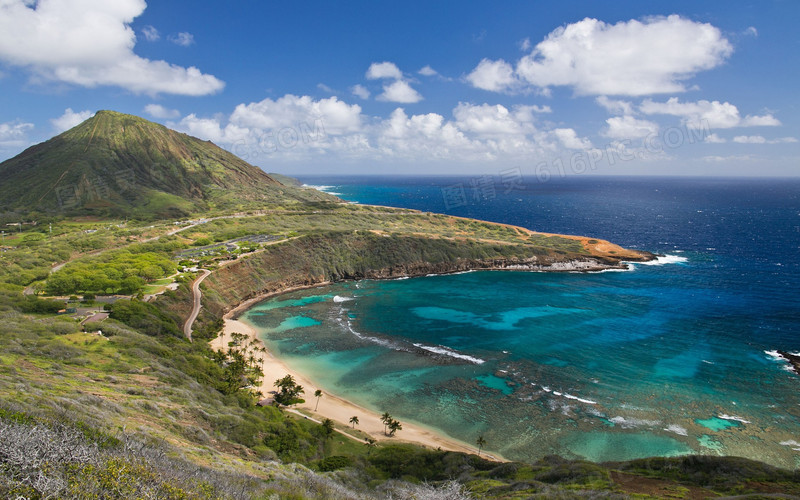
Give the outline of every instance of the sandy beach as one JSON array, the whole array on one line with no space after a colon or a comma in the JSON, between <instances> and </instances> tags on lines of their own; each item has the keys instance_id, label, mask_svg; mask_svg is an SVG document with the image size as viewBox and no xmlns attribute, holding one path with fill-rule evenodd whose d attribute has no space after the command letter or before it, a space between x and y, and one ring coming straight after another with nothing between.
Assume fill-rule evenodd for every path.
<instances>
[{"instance_id":1,"label":"sandy beach","mask_svg":"<svg viewBox=\"0 0 800 500\"><path fill-rule=\"evenodd\" d=\"M409 442L432 448L478 454L477 448L438 434L432 431L407 422L402 422L403 428L393 437L389 437L384 434L384 427L379 414L359 406L341 397L327 392L303 374L291 369L282 361L267 351L264 367L264 377L260 391L266 396L275 389L272 383L290 373L305 390L304 395L306 402L295 407L309 412L317 420L329 418L342 425L350 427L349 421L351 417L357 416L359 420L357 429L370 435L379 442ZM211 347L216 350L225 349L233 332L247 335L251 339L255 339L263 345L253 327L236 319L237 311L241 311L246 304L243 304L224 316L223 334L210 342ZM318 389L322 390L324 394L319 402L318 411L314 411L317 401L313 394ZM500 456L483 452L481 456L488 459L502 461Z\"/></svg>"}]
</instances>

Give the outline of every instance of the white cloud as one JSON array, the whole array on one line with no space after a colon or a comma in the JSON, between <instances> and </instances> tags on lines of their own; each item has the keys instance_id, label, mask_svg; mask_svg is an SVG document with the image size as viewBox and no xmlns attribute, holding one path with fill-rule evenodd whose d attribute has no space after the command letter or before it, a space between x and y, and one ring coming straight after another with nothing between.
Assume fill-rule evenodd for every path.
<instances>
[{"instance_id":1,"label":"white cloud","mask_svg":"<svg viewBox=\"0 0 800 500\"><path fill-rule=\"evenodd\" d=\"M519 42L520 51L521 50L527 52L532 48L532 44L530 40L530 38L526 38Z\"/></svg>"},{"instance_id":2,"label":"white cloud","mask_svg":"<svg viewBox=\"0 0 800 500\"><path fill-rule=\"evenodd\" d=\"M758 36L758 32L756 28L752 26L749 26L748 28L744 30L743 34L750 36L756 37Z\"/></svg>"},{"instance_id":3,"label":"white cloud","mask_svg":"<svg viewBox=\"0 0 800 500\"><path fill-rule=\"evenodd\" d=\"M573 128L559 128L552 131L562 144L568 149L583 150L587 150L593 148L591 141L586 138L579 138Z\"/></svg>"},{"instance_id":4,"label":"white cloud","mask_svg":"<svg viewBox=\"0 0 800 500\"><path fill-rule=\"evenodd\" d=\"M312 126L318 120L322 120L326 134L338 135L360 131L362 124L361 107L356 104L350 105L334 96L329 98L314 100L308 96L299 97L289 94L276 100L268 98L256 103L241 104L236 107L230 118L230 122L239 127L265 130L297 127L304 126Z\"/></svg>"},{"instance_id":5,"label":"white cloud","mask_svg":"<svg viewBox=\"0 0 800 500\"><path fill-rule=\"evenodd\" d=\"M632 115L634 111L632 103L629 101L611 99L606 96L598 96L595 100L597 103L611 113L615 114Z\"/></svg>"},{"instance_id":6,"label":"white cloud","mask_svg":"<svg viewBox=\"0 0 800 500\"><path fill-rule=\"evenodd\" d=\"M487 104L477 105L460 102L453 112L455 123L460 130L473 133L480 137L517 136L532 132L532 115L526 107L517 108L512 111L501 105L491 105Z\"/></svg>"},{"instance_id":7,"label":"white cloud","mask_svg":"<svg viewBox=\"0 0 800 500\"><path fill-rule=\"evenodd\" d=\"M359 84L357 84L350 88L352 94L355 96L365 100L369 98L371 94L369 90L365 87Z\"/></svg>"},{"instance_id":8,"label":"white cloud","mask_svg":"<svg viewBox=\"0 0 800 500\"><path fill-rule=\"evenodd\" d=\"M418 71L418 73L424 76L436 76L440 74L429 65L426 65Z\"/></svg>"},{"instance_id":9,"label":"white cloud","mask_svg":"<svg viewBox=\"0 0 800 500\"><path fill-rule=\"evenodd\" d=\"M733 138L733 142L747 144L764 144L768 142L765 137L758 135L752 136L737 136Z\"/></svg>"},{"instance_id":10,"label":"white cloud","mask_svg":"<svg viewBox=\"0 0 800 500\"><path fill-rule=\"evenodd\" d=\"M658 125L654 122L638 119L627 115L620 117L613 117L606 120L607 126L601 133L603 136L616 139L634 139L643 138L658 132Z\"/></svg>"},{"instance_id":11,"label":"white cloud","mask_svg":"<svg viewBox=\"0 0 800 500\"><path fill-rule=\"evenodd\" d=\"M711 128L729 128L741 126L777 126L781 123L771 115L755 116L748 116L742 119L736 106L727 102L701 100L696 102L680 102L678 98L674 97L664 102L655 102L646 98L639 107L640 111L645 114L663 114L679 116L685 124L699 128L707 125Z\"/></svg>"},{"instance_id":12,"label":"white cloud","mask_svg":"<svg viewBox=\"0 0 800 500\"><path fill-rule=\"evenodd\" d=\"M372 63L366 73L366 79L382 79L386 78L395 79L403 79L403 74L394 63L385 61L380 63Z\"/></svg>"},{"instance_id":13,"label":"white cloud","mask_svg":"<svg viewBox=\"0 0 800 500\"><path fill-rule=\"evenodd\" d=\"M3 0L0 4L0 61L26 68L38 79L64 82L91 88L102 85L118 86L136 93L158 94L165 93L188 95L204 95L220 91L224 86L224 82L193 67L184 67L140 57L133 52L137 37L129 24L143 12L146 6L144 0L40 0L34 4L28 0Z\"/></svg>"},{"instance_id":14,"label":"white cloud","mask_svg":"<svg viewBox=\"0 0 800 500\"><path fill-rule=\"evenodd\" d=\"M59 134L74 127L93 116L94 116L94 111L86 110L78 112L74 112L71 108L67 108L62 116L50 120L50 121Z\"/></svg>"},{"instance_id":15,"label":"white cloud","mask_svg":"<svg viewBox=\"0 0 800 500\"><path fill-rule=\"evenodd\" d=\"M589 18L556 29L534 47L533 51L519 60L513 73L511 65L501 60L497 61L483 60L467 79L474 85L487 90L507 91L520 81L537 87L570 86L580 95L627 95L632 96L685 91L683 82L698 72L718 66L733 52L732 46L723 36L719 29L709 24L695 22L676 15L667 17L652 17L642 21L632 20L611 25L598 20Z\"/></svg>"},{"instance_id":16,"label":"white cloud","mask_svg":"<svg viewBox=\"0 0 800 500\"><path fill-rule=\"evenodd\" d=\"M781 122L770 114L759 116L752 116L748 115L741 121L740 126L780 126Z\"/></svg>"},{"instance_id":17,"label":"white cloud","mask_svg":"<svg viewBox=\"0 0 800 500\"><path fill-rule=\"evenodd\" d=\"M518 86L518 82L514 74L513 68L510 64L503 60L492 61L484 58L470 74L466 76L466 80L473 86L480 89L497 92L507 92L512 90Z\"/></svg>"},{"instance_id":18,"label":"white cloud","mask_svg":"<svg viewBox=\"0 0 800 500\"><path fill-rule=\"evenodd\" d=\"M160 35L158 31L154 26L150 25L146 25L141 29L141 33L142 33L146 41L150 42L154 42L160 40Z\"/></svg>"},{"instance_id":19,"label":"white cloud","mask_svg":"<svg viewBox=\"0 0 800 500\"><path fill-rule=\"evenodd\" d=\"M180 116L180 112L176 109L170 109L158 104L149 104L144 107L144 112L153 117L159 119L175 119Z\"/></svg>"},{"instance_id":20,"label":"white cloud","mask_svg":"<svg viewBox=\"0 0 800 500\"><path fill-rule=\"evenodd\" d=\"M731 162L750 161L754 159L754 157L750 155L731 155L727 156L706 156L701 159L706 162L716 163Z\"/></svg>"},{"instance_id":21,"label":"white cloud","mask_svg":"<svg viewBox=\"0 0 800 500\"><path fill-rule=\"evenodd\" d=\"M796 143L799 141L793 137L786 137L769 140L764 137L760 135L744 136L737 136L733 138L733 142L744 144L769 144L792 143Z\"/></svg>"},{"instance_id":22,"label":"white cloud","mask_svg":"<svg viewBox=\"0 0 800 500\"><path fill-rule=\"evenodd\" d=\"M715 133L711 133L705 137L704 142L711 143L725 143L728 141L725 139L720 137Z\"/></svg>"},{"instance_id":23,"label":"white cloud","mask_svg":"<svg viewBox=\"0 0 800 500\"><path fill-rule=\"evenodd\" d=\"M453 110L453 118L449 119L438 113L408 114L400 107L384 118L365 116L360 106L341 101L334 97L319 100L306 96L287 95L280 98L238 105L229 116L200 117L192 114L169 126L227 147L247 160L256 163L278 160L290 162L307 161L323 158L327 161L345 160L370 161L374 160L427 162L434 161L456 161L477 163L489 161L519 162L563 151L562 140L573 146L591 146L589 142L567 132L539 130L535 125L536 117L546 108L532 105L519 105L508 108L500 105L460 103Z\"/></svg>"},{"instance_id":24,"label":"white cloud","mask_svg":"<svg viewBox=\"0 0 800 500\"><path fill-rule=\"evenodd\" d=\"M323 83L318 83L316 87L323 91L329 93L336 93L336 91L327 85Z\"/></svg>"},{"instance_id":25,"label":"white cloud","mask_svg":"<svg viewBox=\"0 0 800 500\"><path fill-rule=\"evenodd\" d=\"M398 80L383 86L383 93L378 96L376 100L402 103L415 103L420 101L424 98L404 80Z\"/></svg>"},{"instance_id":26,"label":"white cloud","mask_svg":"<svg viewBox=\"0 0 800 500\"><path fill-rule=\"evenodd\" d=\"M0 123L0 150L11 149L19 149L25 146L29 143L28 132L34 129L34 125L31 123L19 122L8 122L4 123Z\"/></svg>"},{"instance_id":27,"label":"white cloud","mask_svg":"<svg viewBox=\"0 0 800 500\"><path fill-rule=\"evenodd\" d=\"M168 37L169 41L177 45L181 46L186 47L190 46L194 44L194 38L193 34L186 32L180 32L175 35L171 35Z\"/></svg>"}]
</instances>

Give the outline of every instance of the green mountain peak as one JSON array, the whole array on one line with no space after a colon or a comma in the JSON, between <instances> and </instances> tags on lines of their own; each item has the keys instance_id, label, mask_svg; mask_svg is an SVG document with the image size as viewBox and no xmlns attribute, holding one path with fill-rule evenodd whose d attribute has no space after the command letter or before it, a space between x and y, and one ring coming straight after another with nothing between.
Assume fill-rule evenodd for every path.
<instances>
[{"instance_id":1,"label":"green mountain peak","mask_svg":"<svg viewBox=\"0 0 800 500\"><path fill-rule=\"evenodd\" d=\"M315 191L284 185L263 171L210 142L198 139L136 116L102 109L81 124L27 150L0 164L0 213L13 211L24 212L36 211L63 214L126 215L150 217L176 217L221 208L228 209L312 201L330 201L334 198Z\"/></svg>"}]
</instances>

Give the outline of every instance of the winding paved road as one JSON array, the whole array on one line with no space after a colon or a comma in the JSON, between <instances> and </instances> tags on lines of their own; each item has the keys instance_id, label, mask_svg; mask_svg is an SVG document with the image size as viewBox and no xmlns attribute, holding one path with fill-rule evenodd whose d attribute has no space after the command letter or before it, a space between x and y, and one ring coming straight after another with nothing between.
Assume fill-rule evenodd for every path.
<instances>
[{"instance_id":1,"label":"winding paved road","mask_svg":"<svg viewBox=\"0 0 800 500\"><path fill-rule=\"evenodd\" d=\"M211 274L210 270L202 269L202 275L197 278L192 284L193 300L193 308L187 320L184 325L184 333L188 340L192 341L192 326L200 311L202 294L200 290L200 284L205 278Z\"/></svg>"}]
</instances>

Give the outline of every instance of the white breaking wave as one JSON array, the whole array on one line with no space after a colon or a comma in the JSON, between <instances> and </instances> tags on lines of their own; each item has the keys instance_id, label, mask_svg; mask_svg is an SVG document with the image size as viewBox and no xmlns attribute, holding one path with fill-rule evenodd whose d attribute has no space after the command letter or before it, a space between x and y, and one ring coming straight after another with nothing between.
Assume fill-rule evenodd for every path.
<instances>
[{"instance_id":1,"label":"white breaking wave","mask_svg":"<svg viewBox=\"0 0 800 500\"><path fill-rule=\"evenodd\" d=\"M800 451L800 443L794 440L786 440L788 441L784 441L780 442L780 445L789 446L795 451Z\"/></svg>"},{"instance_id":2,"label":"white breaking wave","mask_svg":"<svg viewBox=\"0 0 800 500\"><path fill-rule=\"evenodd\" d=\"M442 346L435 347L433 346L429 346L419 343L412 344L416 347L430 352L468 361L475 364L483 364L485 360L471 356L459 353L449 348Z\"/></svg>"},{"instance_id":3,"label":"white breaking wave","mask_svg":"<svg viewBox=\"0 0 800 500\"><path fill-rule=\"evenodd\" d=\"M688 262L688 258L683 256L675 255L666 255L662 256L659 256L654 260L646 262L641 262L629 263L627 264L640 265L647 265L651 266L658 265L675 264Z\"/></svg>"},{"instance_id":4,"label":"white breaking wave","mask_svg":"<svg viewBox=\"0 0 800 500\"><path fill-rule=\"evenodd\" d=\"M553 391L550 387L542 385L541 388L547 393L552 393L553 395L563 397L567 399L572 400L591 405L599 404L595 401L583 398L567 393L563 393L559 391ZM537 385L532 383L532 387Z\"/></svg>"},{"instance_id":5,"label":"white breaking wave","mask_svg":"<svg viewBox=\"0 0 800 500\"><path fill-rule=\"evenodd\" d=\"M683 427L678 425L672 424L673 425L669 425L663 430L670 432L683 436L688 436L688 433L687 429Z\"/></svg>"},{"instance_id":6,"label":"white breaking wave","mask_svg":"<svg viewBox=\"0 0 800 500\"><path fill-rule=\"evenodd\" d=\"M588 271L588 274L596 274L614 272L629 272L635 270L635 266L631 265L631 263L626 263L628 267L622 268L613 268L605 269L594 271ZM582 272L575 271L574 273L578 274L582 274Z\"/></svg>"},{"instance_id":7,"label":"white breaking wave","mask_svg":"<svg viewBox=\"0 0 800 500\"><path fill-rule=\"evenodd\" d=\"M336 320L352 334L359 339L369 341L387 348L400 351L406 351L408 350L392 342L382 339L362 334L353 328L350 320L344 320L340 317Z\"/></svg>"},{"instance_id":8,"label":"white breaking wave","mask_svg":"<svg viewBox=\"0 0 800 500\"><path fill-rule=\"evenodd\" d=\"M342 193L331 191L336 188L336 186L318 185L313 185L303 184L302 187L314 189L320 191L325 192L332 195L339 195Z\"/></svg>"},{"instance_id":9,"label":"white breaking wave","mask_svg":"<svg viewBox=\"0 0 800 500\"><path fill-rule=\"evenodd\" d=\"M337 295L335 297L334 295L333 301L336 303L340 303L354 300L353 298L349 297L344 297Z\"/></svg>"},{"instance_id":10,"label":"white breaking wave","mask_svg":"<svg viewBox=\"0 0 800 500\"><path fill-rule=\"evenodd\" d=\"M644 426L652 427L655 426L660 425L661 422L656 420L639 419L633 418L627 418L620 416L609 419L609 421L615 424L619 425L624 428L630 428Z\"/></svg>"},{"instance_id":11,"label":"white breaking wave","mask_svg":"<svg viewBox=\"0 0 800 500\"><path fill-rule=\"evenodd\" d=\"M794 367L790 364L788 359L783 356L776 350L768 350L770 351L765 350L764 353L774 360L782 363L783 365L781 367L782 369L791 373L795 373ZM794 353L790 354L799 355Z\"/></svg>"},{"instance_id":12,"label":"white breaking wave","mask_svg":"<svg viewBox=\"0 0 800 500\"><path fill-rule=\"evenodd\" d=\"M720 414L718 418L726 420L736 421L747 424L751 423L751 422L741 417L739 417L734 415Z\"/></svg>"},{"instance_id":13,"label":"white breaking wave","mask_svg":"<svg viewBox=\"0 0 800 500\"><path fill-rule=\"evenodd\" d=\"M593 405L597 404L597 402L591 400L578 397L570 394L564 393L563 396L568 399L575 400L576 400L580 402Z\"/></svg>"}]
</instances>

